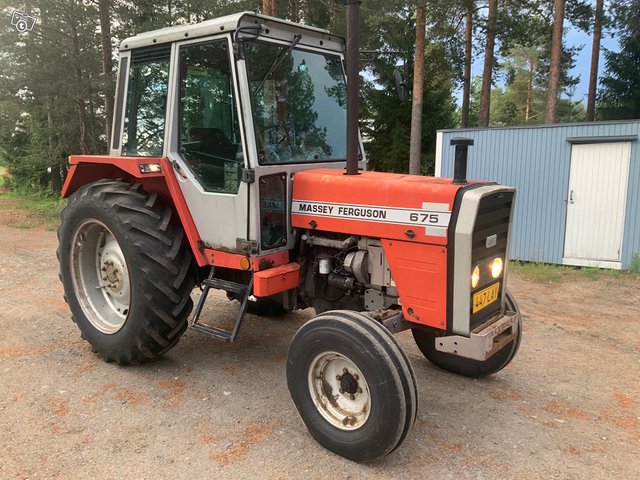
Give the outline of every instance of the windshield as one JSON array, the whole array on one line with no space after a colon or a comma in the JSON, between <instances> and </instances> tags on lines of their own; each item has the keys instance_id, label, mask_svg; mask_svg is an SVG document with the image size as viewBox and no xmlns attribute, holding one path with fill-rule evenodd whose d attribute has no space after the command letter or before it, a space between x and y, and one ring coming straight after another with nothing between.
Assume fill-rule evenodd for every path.
<instances>
[{"instance_id":1,"label":"windshield","mask_svg":"<svg viewBox=\"0 0 640 480\"><path fill-rule=\"evenodd\" d=\"M246 57L260 164L316 162L346 159L346 90L340 57L296 49L288 45L278 45L252 41L246 43Z\"/></svg>"}]
</instances>

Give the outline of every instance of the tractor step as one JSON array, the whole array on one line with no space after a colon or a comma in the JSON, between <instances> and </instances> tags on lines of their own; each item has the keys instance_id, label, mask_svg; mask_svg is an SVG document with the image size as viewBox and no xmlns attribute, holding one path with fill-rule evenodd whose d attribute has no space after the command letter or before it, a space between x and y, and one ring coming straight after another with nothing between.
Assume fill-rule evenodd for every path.
<instances>
[{"instance_id":1,"label":"tractor step","mask_svg":"<svg viewBox=\"0 0 640 480\"><path fill-rule=\"evenodd\" d=\"M212 267L209 277L202 282L203 288L201 296L195 309L191 328L195 330L211 336L219 340L227 342L233 342L236 338L247 310L248 299L251 294L253 287L253 274L251 277L249 284L242 284L214 277L215 271ZM200 323L199 322L202 311L209 292L211 288L237 294L241 305L234 324L231 330L226 330Z\"/></svg>"}]
</instances>

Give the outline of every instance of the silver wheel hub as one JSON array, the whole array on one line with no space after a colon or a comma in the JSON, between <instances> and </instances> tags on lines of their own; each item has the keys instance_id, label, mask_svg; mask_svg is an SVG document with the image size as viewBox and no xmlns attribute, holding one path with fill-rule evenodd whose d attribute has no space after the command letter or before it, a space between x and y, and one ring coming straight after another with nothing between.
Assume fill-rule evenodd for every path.
<instances>
[{"instance_id":1,"label":"silver wheel hub","mask_svg":"<svg viewBox=\"0 0 640 480\"><path fill-rule=\"evenodd\" d=\"M130 280L126 260L118 242L112 232L101 221L90 219L81 223L76 229L72 237L71 254L71 275L76 297L86 317L95 328L106 334L113 334L117 332L124 326L129 312L130 300Z\"/></svg>"},{"instance_id":2,"label":"silver wheel hub","mask_svg":"<svg viewBox=\"0 0 640 480\"><path fill-rule=\"evenodd\" d=\"M308 385L311 397L319 413L333 426L346 431L355 430L363 426L369 417L371 406L371 398L369 388L363 375L354 362L344 355L336 352L324 352L315 357L310 364L308 372Z\"/></svg>"}]
</instances>

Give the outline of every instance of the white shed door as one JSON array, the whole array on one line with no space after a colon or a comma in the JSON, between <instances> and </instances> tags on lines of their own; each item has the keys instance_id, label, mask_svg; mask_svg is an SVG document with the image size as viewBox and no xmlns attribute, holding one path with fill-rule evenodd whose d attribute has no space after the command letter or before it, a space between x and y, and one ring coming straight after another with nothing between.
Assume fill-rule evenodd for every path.
<instances>
[{"instance_id":1,"label":"white shed door","mask_svg":"<svg viewBox=\"0 0 640 480\"><path fill-rule=\"evenodd\" d=\"M567 199L567 215L565 239L564 264L586 266L597 266L611 268L620 268L631 144L626 142L595 144L580 144L572 145L569 188Z\"/></svg>"}]
</instances>

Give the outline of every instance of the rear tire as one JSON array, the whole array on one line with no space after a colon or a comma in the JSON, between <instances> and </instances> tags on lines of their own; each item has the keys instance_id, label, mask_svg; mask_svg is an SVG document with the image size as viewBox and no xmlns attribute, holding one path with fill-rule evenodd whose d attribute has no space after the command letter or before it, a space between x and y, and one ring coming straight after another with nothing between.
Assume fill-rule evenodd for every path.
<instances>
[{"instance_id":1,"label":"rear tire","mask_svg":"<svg viewBox=\"0 0 640 480\"><path fill-rule=\"evenodd\" d=\"M331 311L319 315L299 329L290 345L287 363L287 382L294 404L313 438L325 448L349 459L361 462L371 462L386 456L400 446L405 439L415 420L417 408L417 391L415 377L411 365L391 334L374 320L361 314L347 311Z\"/></svg>"},{"instance_id":2,"label":"rear tire","mask_svg":"<svg viewBox=\"0 0 640 480\"><path fill-rule=\"evenodd\" d=\"M172 210L158 203L156 194L146 194L139 186L120 181L103 180L82 187L70 197L68 205L62 213L58 233L59 245L57 253L60 264L60 278L75 322L81 330L81 336L90 343L94 352L101 354L105 361L114 361L120 364L139 363L159 357L175 346L187 327L187 319L193 305L190 294L194 284L191 252L182 245L183 233L182 228L171 223Z\"/></svg>"},{"instance_id":3,"label":"rear tire","mask_svg":"<svg viewBox=\"0 0 640 480\"><path fill-rule=\"evenodd\" d=\"M444 370L467 377L478 378L494 374L508 365L516 355L521 342L522 330L522 323L519 308L511 293L507 291L506 296L506 306L508 311L516 312L518 317L516 337L487 360L482 361L466 358L436 350L435 341L438 330L412 330L415 342L422 353L431 363Z\"/></svg>"}]
</instances>

